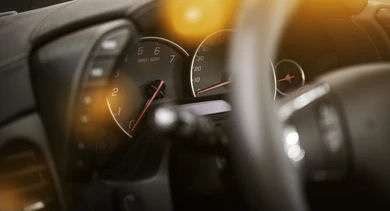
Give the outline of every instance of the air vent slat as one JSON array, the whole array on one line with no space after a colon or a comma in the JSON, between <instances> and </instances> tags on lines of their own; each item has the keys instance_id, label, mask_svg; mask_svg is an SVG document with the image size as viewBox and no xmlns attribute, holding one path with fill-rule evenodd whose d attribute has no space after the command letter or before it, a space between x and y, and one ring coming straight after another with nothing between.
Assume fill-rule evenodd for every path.
<instances>
[{"instance_id":1,"label":"air vent slat","mask_svg":"<svg viewBox=\"0 0 390 211\"><path fill-rule=\"evenodd\" d=\"M15 172L6 173L1 175L0 176L0 184L5 180L11 179L17 177L24 176L30 174L39 173L47 168L43 165L38 165L36 166L28 167L28 168Z\"/></svg>"},{"instance_id":2,"label":"air vent slat","mask_svg":"<svg viewBox=\"0 0 390 211\"><path fill-rule=\"evenodd\" d=\"M10 193L14 195L26 194L28 192L35 192L41 190L39 189L44 189L48 187L49 185L49 183L47 182L43 182L35 184L34 184L20 188L10 191Z\"/></svg>"},{"instance_id":3,"label":"air vent slat","mask_svg":"<svg viewBox=\"0 0 390 211\"><path fill-rule=\"evenodd\" d=\"M6 156L3 156L1 159L2 161L7 162L14 160L24 159L28 158L26 159L36 159L34 152L35 151L29 150L28 150L24 152L18 152L14 154L10 154Z\"/></svg>"},{"instance_id":4,"label":"air vent slat","mask_svg":"<svg viewBox=\"0 0 390 211\"><path fill-rule=\"evenodd\" d=\"M38 207L40 211L51 210L60 210L58 197L54 187L50 172L41 153L35 146L28 142L12 142L12 145L10 144L0 149L0 211L11 210L31 210Z\"/></svg>"}]
</instances>

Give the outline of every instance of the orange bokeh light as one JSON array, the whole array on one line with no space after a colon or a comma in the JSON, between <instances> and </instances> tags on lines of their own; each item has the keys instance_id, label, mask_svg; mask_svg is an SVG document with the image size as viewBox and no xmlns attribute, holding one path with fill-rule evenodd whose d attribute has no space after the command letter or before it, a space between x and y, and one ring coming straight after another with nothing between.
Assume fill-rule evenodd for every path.
<instances>
[{"instance_id":1,"label":"orange bokeh light","mask_svg":"<svg viewBox=\"0 0 390 211\"><path fill-rule=\"evenodd\" d=\"M170 27L175 34L187 40L198 40L215 31L226 26L231 19L234 12L237 6L237 0L166 0L163 14L164 18L170 26Z\"/></svg>"}]
</instances>

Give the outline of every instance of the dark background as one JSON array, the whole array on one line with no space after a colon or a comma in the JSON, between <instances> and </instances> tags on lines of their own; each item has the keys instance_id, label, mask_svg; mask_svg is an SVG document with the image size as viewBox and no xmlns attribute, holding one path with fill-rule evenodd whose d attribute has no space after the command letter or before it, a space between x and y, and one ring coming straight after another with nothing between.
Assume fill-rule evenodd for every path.
<instances>
[{"instance_id":1,"label":"dark background","mask_svg":"<svg viewBox=\"0 0 390 211\"><path fill-rule=\"evenodd\" d=\"M70 0L1 0L0 3L0 14L1 12L14 11L21 12L35 9L52 5L68 1Z\"/></svg>"}]
</instances>

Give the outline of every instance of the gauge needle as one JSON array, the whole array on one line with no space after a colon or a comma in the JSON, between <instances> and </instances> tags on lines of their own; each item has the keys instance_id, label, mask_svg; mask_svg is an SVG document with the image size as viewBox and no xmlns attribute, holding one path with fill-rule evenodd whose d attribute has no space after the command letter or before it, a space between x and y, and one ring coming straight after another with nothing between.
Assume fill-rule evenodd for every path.
<instances>
[{"instance_id":1,"label":"gauge needle","mask_svg":"<svg viewBox=\"0 0 390 211\"><path fill-rule=\"evenodd\" d=\"M230 81L226 81L224 82L218 83L206 88L198 90L197 93L198 94L204 93L218 88L228 85L232 82Z\"/></svg>"},{"instance_id":2,"label":"gauge needle","mask_svg":"<svg viewBox=\"0 0 390 211\"><path fill-rule=\"evenodd\" d=\"M161 79L160 83L153 94L150 98L146 103L144 107L138 117L131 129L130 132L134 132L134 131L144 116L147 110L148 110L152 103L155 99L163 87L165 82L162 80Z\"/></svg>"},{"instance_id":3,"label":"gauge needle","mask_svg":"<svg viewBox=\"0 0 390 211\"><path fill-rule=\"evenodd\" d=\"M280 82L287 81L291 83L291 80L295 78L297 76L292 75L294 76L290 76L288 73L285 77L277 81Z\"/></svg>"}]
</instances>

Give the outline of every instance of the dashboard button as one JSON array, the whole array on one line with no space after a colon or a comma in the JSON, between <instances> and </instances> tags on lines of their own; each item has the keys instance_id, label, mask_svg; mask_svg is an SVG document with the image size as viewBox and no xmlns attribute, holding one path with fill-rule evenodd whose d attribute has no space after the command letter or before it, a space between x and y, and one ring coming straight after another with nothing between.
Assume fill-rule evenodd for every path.
<instances>
[{"instance_id":1,"label":"dashboard button","mask_svg":"<svg viewBox=\"0 0 390 211\"><path fill-rule=\"evenodd\" d=\"M105 59L99 58L101 59L95 59L92 63L88 71L88 78L87 85L89 85L92 83L101 83L105 84L107 82L109 74L111 73L115 63L115 59Z\"/></svg>"},{"instance_id":2,"label":"dashboard button","mask_svg":"<svg viewBox=\"0 0 390 211\"><path fill-rule=\"evenodd\" d=\"M101 99L104 93L102 91L94 89L85 89L81 96L79 100L79 104L84 107L90 107L95 105L98 103L102 103L100 97Z\"/></svg>"},{"instance_id":3,"label":"dashboard button","mask_svg":"<svg viewBox=\"0 0 390 211\"><path fill-rule=\"evenodd\" d=\"M106 105L106 101L105 99L107 91L102 87L98 87L94 86L96 87L84 89L84 91L80 96L78 102L79 105L78 110L81 116L85 114L86 115L94 122L97 123L103 123L109 115Z\"/></svg>"},{"instance_id":4,"label":"dashboard button","mask_svg":"<svg viewBox=\"0 0 390 211\"><path fill-rule=\"evenodd\" d=\"M97 52L97 56L117 56L119 55L126 44L126 43L129 38L129 34L130 34L129 30L125 29L121 29L110 33L104 37L102 41L99 44L99 46Z\"/></svg>"}]
</instances>

